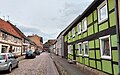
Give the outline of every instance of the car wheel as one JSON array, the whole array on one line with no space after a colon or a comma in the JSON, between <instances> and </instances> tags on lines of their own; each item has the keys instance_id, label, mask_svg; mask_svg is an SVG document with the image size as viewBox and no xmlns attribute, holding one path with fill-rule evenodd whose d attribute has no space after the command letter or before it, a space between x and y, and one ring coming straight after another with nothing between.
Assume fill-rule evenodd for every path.
<instances>
[{"instance_id":1,"label":"car wheel","mask_svg":"<svg viewBox=\"0 0 120 75\"><path fill-rule=\"evenodd\" d=\"M25 56L26 60L28 57L29 56Z\"/></svg>"},{"instance_id":2,"label":"car wheel","mask_svg":"<svg viewBox=\"0 0 120 75\"><path fill-rule=\"evenodd\" d=\"M12 70L12 66L10 64L8 71L10 74Z\"/></svg>"}]
</instances>

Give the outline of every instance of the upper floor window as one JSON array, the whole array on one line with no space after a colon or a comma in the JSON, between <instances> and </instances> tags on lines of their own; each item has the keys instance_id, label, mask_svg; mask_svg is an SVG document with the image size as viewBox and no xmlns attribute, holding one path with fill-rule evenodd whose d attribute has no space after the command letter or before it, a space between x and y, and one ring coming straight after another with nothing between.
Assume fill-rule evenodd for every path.
<instances>
[{"instance_id":1,"label":"upper floor window","mask_svg":"<svg viewBox=\"0 0 120 75\"><path fill-rule=\"evenodd\" d=\"M105 0L103 3L98 6L98 23L100 23L104 21L108 18L107 5L107 0Z\"/></svg>"},{"instance_id":2,"label":"upper floor window","mask_svg":"<svg viewBox=\"0 0 120 75\"><path fill-rule=\"evenodd\" d=\"M68 35L68 39L70 39L71 36L69 31Z\"/></svg>"},{"instance_id":3,"label":"upper floor window","mask_svg":"<svg viewBox=\"0 0 120 75\"><path fill-rule=\"evenodd\" d=\"M15 41L14 40L14 38L15 37L11 36L11 42Z\"/></svg>"},{"instance_id":4,"label":"upper floor window","mask_svg":"<svg viewBox=\"0 0 120 75\"><path fill-rule=\"evenodd\" d=\"M73 28L72 31L72 36L75 37L75 28Z\"/></svg>"},{"instance_id":5,"label":"upper floor window","mask_svg":"<svg viewBox=\"0 0 120 75\"><path fill-rule=\"evenodd\" d=\"M82 32L86 31L87 29L87 19L85 17L82 21Z\"/></svg>"},{"instance_id":6,"label":"upper floor window","mask_svg":"<svg viewBox=\"0 0 120 75\"><path fill-rule=\"evenodd\" d=\"M77 26L78 26L78 34L82 33L81 32L81 24L79 22Z\"/></svg>"},{"instance_id":7,"label":"upper floor window","mask_svg":"<svg viewBox=\"0 0 120 75\"><path fill-rule=\"evenodd\" d=\"M82 43L79 43L78 45L79 51L79 55L82 55Z\"/></svg>"},{"instance_id":8,"label":"upper floor window","mask_svg":"<svg viewBox=\"0 0 120 75\"><path fill-rule=\"evenodd\" d=\"M7 37L8 35L4 33L2 33L2 40L7 40Z\"/></svg>"},{"instance_id":9,"label":"upper floor window","mask_svg":"<svg viewBox=\"0 0 120 75\"><path fill-rule=\"evenodd\" d=\"M111 48L110 39L110 35L102 37L98 38L100 39L100 44L101 56L103 58L111 59Z\"/></svg>"},{"instance_id":10,"label":"upper floor window","mask_svg":"<svg viewBox=\"0 0 120 75\"><path fill-rule=\"evenodd\" d=\"M89 54L88 42L88 41L84 42L83 41L84 47L84 56L88 56Z\"/></svg>"}]
</instances>

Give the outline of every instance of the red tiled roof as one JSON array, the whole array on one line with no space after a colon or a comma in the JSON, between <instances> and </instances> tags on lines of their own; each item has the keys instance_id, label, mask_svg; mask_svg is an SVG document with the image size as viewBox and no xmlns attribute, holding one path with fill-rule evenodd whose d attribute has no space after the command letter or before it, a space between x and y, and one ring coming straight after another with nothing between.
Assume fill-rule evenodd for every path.
<instances>
[{"instance_id":1,"label":"red tiled roof","mask_svg":"<svg viewBox=\"0 0 120 75\"><path fill-rule=\"evenodd\" d=\"M18 31L15 31L13 27L8 23L5 21L1 19L0 20L0 29L2 29L2 30L11 34L17 37L21 38L21 36L16 32Z\"/></svg>"},{"instance_id":2,"label":"red tiled roof","mask_svg":"<svg viewBox=\"0 0 120 75\"><path fill-rule=\"evenodd\" d=\"M27 40L27 38L21 30L11 23L12 22L7 21L7 23L9 23L18 33L22 38L26 38Z\"/></svg>"}]
</instances>

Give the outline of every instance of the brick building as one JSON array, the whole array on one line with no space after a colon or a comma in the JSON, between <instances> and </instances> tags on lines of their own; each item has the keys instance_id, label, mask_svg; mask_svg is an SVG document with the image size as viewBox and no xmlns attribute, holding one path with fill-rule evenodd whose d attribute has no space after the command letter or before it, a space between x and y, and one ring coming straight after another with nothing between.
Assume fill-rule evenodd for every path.
<instances>
[{"instance_id":1,"label":"brick building","mask_svg":"<svg viewBox=\"0 0 120 75\"><path fill-rule=\"evenodd\" d=\"M38 51L39 50L43 50L43 38L37 35L38 34L34 34L30 36L27 37L34 42L37 46Z\"/></svg>"}]
</instances>

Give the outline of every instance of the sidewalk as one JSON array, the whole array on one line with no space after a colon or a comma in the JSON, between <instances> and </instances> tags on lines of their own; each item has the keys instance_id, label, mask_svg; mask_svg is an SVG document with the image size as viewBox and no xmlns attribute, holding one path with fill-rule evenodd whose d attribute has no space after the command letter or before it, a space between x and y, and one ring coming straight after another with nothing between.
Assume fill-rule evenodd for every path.
<instances>
[{"instance_id":1,"label":"sidewalk","mask_svg":"<svg viewBox=\"0 0 120 75\"><path fill-rule=\"evenodd\" d=\"M60 72L61 75L88 75L86 74L79 69L75 64L69 64L67 60L60 57L61 56L57 56L53 54L51 56L55 63L57 67L59 72Z\"/></svg>"}]
</instances>

